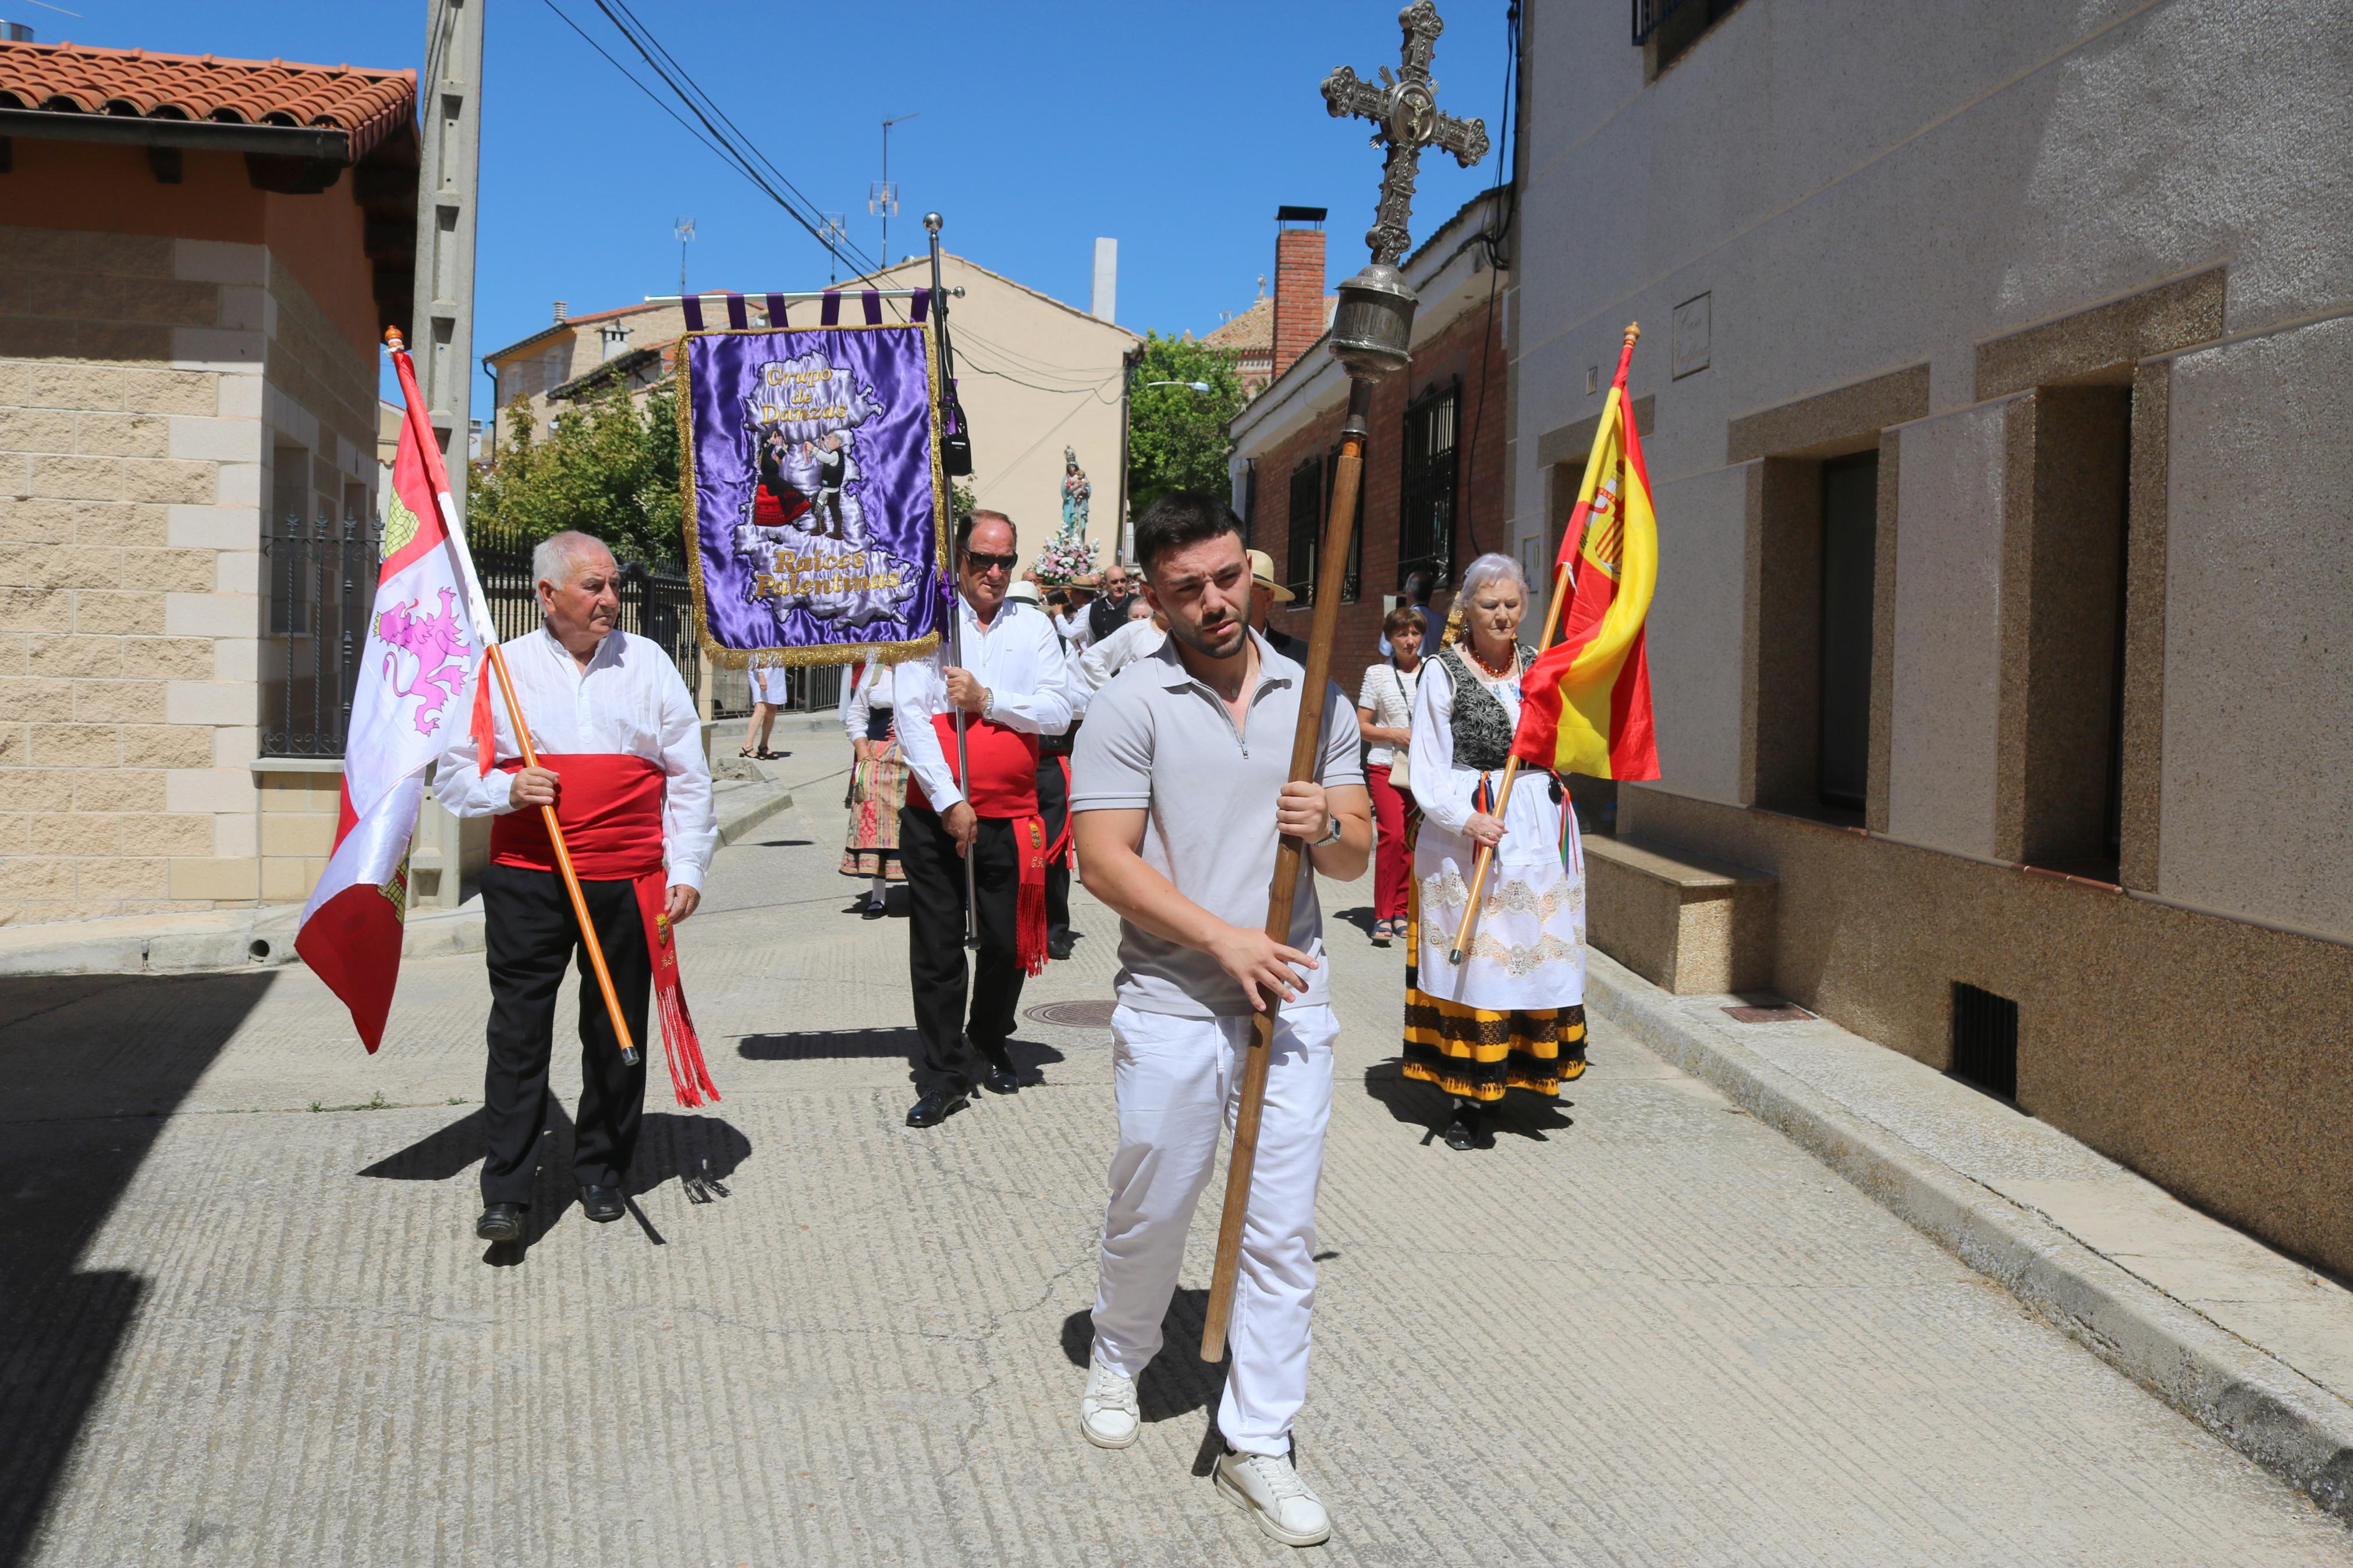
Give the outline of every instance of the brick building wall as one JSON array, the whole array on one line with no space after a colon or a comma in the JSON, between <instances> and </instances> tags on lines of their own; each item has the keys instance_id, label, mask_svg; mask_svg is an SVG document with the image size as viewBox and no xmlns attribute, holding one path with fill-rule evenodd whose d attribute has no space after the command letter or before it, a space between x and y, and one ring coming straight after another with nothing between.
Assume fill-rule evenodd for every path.
<instances>
[{"instance_id":1,"label":"brick building wall","mask_svg":"<svg viewBox=\"0 0 2353 1568\"><path fill-rule=\"evenodd\" d=\"M1353 695L1366 666L1377 659L1384 596L1400 591L1399 531L1406 407L1431 386L1460 377L1457 499L1452 574L1481 552L1508 550L1504 453L1508 431L1500 301L1493 311L1482 306L1465 311L1419 348L1407 372L1387 379L1374 392L1365 481L1361 585L1356 601L1343 604L1332 668L1335 679ZM1305 428L1258 458L1251 543L1273 557L1278 581L1290 578L1290 479L1297 464L1337 447L1345 395L1344 382L1330 405ZM1311 629L1312 606L1276 606L1269 624L1303 638ZM1431 601L1441 617L1452 595L1442 590ZM1535 636L1541 605L1531 607L1528 634Z\"/></svg>"},{"instance_id":2,"label":"brick building wall","mask_svg":"<svg viewBox=\"0 0 2353 1568\"><path fill-rule=\"evenodd\" d=\"M375 472L374 359L262 243L0 226L0 924L200 909L305 893L332 833L335 765L292 786L290 814L263 811L269 768L258 761L267 604L261 521L282 462L299 462L314 509L371 503ZM311 819L291 830L268 820L275 815Z\"/></svg>"}]
</instances>

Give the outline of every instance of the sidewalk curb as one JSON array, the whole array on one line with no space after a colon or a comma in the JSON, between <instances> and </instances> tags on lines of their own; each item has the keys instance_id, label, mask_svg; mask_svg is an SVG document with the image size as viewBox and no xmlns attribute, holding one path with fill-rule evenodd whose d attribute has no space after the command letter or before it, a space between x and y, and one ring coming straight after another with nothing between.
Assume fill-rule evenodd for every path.
<instances>
[{"instance_id":1,"label":"sidewalk curb","mask_svg":"<svg viewBox=\"0 0 2353 1568\"><path fill-rule=\"evenodd\" d=\"M160 917L136 917L0 931L0 976L43 976L99 973L184 973L276 968L301 962L292 948L301 906L280 904ZM437 957L482 951L486 942L479 896L455 908L412 910L404 926L403 958ZM718 845L725 847L794 805L792 794L777 784L741 785L722 782L719 797Z\"/></svg>"},{"instance_id":2,"label":"sidewalk curb","mask_svg":"<svg viewBox=\"0 0 2353 1568\"><path fill-rule=\"evenodd\" d=\"M1694 1003L1713 1007L1721 1000L1672 997L1597 951L1589 951L1586 1000L1595 1010L1674 1065L1705 1080L1826 1163L1883 1206L2005 1288L2077 1342L2343 1520L2353 1522L2353 1408L2276 1358L2221 1327L2031 1211L1929 1156L1894 1132L1854 1113L1689 1013Z\"/></svg>"}]
</instances>

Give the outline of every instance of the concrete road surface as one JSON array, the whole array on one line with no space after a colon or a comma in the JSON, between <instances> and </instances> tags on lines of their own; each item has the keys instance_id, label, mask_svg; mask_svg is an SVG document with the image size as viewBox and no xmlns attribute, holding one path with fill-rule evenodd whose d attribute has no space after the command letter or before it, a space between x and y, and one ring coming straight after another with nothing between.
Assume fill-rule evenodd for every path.
<instances>
[{"instance_id":1,"label":"concrete road surface","mask_svg":"<svg viewBox=\"0 0 2353 1568\"><path fill-rule=\"evenodd\" d=\"M339 1007L310 973L8 982L0 992L0 1563L1174 1563L1286 1561L1205 1479L1216 1376L1195 1357L1216 1200L1205 1205L1163 1358L1142 1381L1145 1435L1126 1452L1097 1452L1075 1434L1111 1118L1108 1036L1099 1023L1026 1023L1018 1049L1028 1082L927 1133L907 1131L905 924L842 914L839 741L799 736L785 773L802 805L719 858L703 912L682 933L689 990L725 1102L699 1113L672 1108L659 1069L634 1188L641 1219L591 1226L571 1201L567 1121L551 1131L528 1248L495 1257L472 1239L486 983L479 956L410 963L381 1056L363 1056ZM1518 1107L1491 1150L1459 1155L1430 1136L1440 1104L1395 1066L1402 958L1335 922L1335 1001L1346 1024L1324 1196L1313 1393L1297 1434L1302 1463L1337 1521L1317 1561L1373 1563L2258 1564L2353 1563L2348 1533L2306 1500L2121 1377L1707 1087L1599 1026L1592 1070L1556 1108ZM1108 998L1115 922L1082 898L1080 956L1032 982L1024 1005ZM1368 882L1325 893L1368 921Z\"/></svg>"}]
</instances>

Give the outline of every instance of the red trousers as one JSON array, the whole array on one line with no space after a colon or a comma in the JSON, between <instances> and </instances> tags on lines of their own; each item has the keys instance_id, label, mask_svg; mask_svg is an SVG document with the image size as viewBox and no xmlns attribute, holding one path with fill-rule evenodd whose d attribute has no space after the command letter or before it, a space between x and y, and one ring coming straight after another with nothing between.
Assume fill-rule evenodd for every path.
<instances>
[{"instance_id":1,"label":"red trousers","mask_svg":"<svg viewBox=\"0 0 2353 1568\"><path fill-rule=\"evenodd\" d=\"M1375 870L1375 919L1379 920L1403 919L1407 913L1408 892L1411 871L1411 853L1407 835L1409 821L1418 812L1410 795L1390 786L1391 766L1377 763L1367 768L1367 780L1377 827Z\"/></svg>"}]
</instances>

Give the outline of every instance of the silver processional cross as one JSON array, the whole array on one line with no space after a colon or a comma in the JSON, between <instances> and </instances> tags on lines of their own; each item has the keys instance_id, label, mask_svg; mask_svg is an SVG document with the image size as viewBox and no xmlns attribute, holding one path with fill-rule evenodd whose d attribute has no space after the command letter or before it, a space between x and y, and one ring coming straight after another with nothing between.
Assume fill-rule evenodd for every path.
<instances>
[{"instance_id":1,"label":"silver processional cross","mask_svg":"<svg viewBox=\"0 0 2353 1568\"><path fill-rule=\"evenodd\" d=\"M1344 64L1321 85L1330 115L1338 118L1360 117L1376 122L1372 144L1386 151L1384 172L1375 226L1366 235L1376 264L1396 264L1409 249L1410 208L1421 146L1431 143L1454 156L1467 169L1483 157L1490 144L1482 119L1466 121L1437 109L1430 67L1437 39L1444 28L1433 0L1417 0L1398 14L1403 35L1400 68L1394 78L1387 67L1378 68L1380 86L1363 79Z\"/></svg>"}]
</instances>

